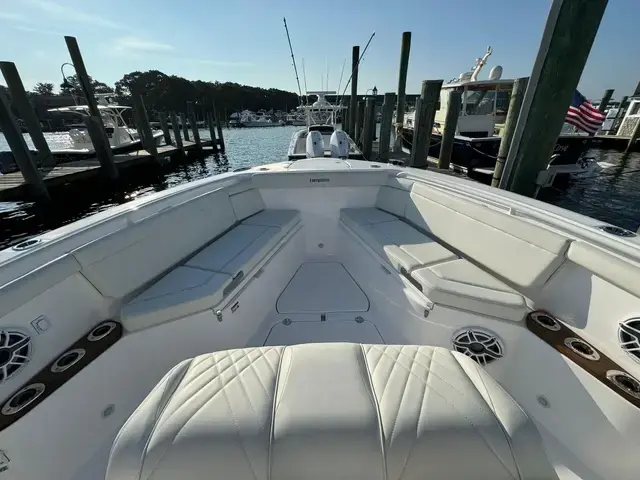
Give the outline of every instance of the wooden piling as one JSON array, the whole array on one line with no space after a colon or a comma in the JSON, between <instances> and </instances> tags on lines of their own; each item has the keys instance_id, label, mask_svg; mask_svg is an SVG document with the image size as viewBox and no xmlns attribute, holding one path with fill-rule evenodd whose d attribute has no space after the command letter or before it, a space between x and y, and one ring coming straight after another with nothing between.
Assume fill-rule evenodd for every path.
<instances>
[{"instance_id":1,"label":"wooden piling","mask_svg":"<svg viewBox=\"0 0 640 480\"><path fill-rule=\"evenodd\" d=\"M447 105L447 109L440 148L440 152L438 164L438 168L443 169L449 169L450 162L453 150L455 136L461 105L461 92L453 90L450 90Z\"/></svg>"},{"instance_id":2,"label":"wooden piling","mask_svg":"<svg viewBox=\"0 0 640 480\"><path fill-rule=\"evenodd\" d=\"M506 168L512 168L514 173L509 189L522 195L533 196L539 190L538 180L540 172L546 170L564 122L566 114L590 51L607 4L607 0L553 0L538 53L524 100L508 156Z\"/></svg>"},{"instance_id":3,"label":"wooden piling","mask_svg":"<svg viewBox=\"0 0 640 480\"><path fill-rule=\"evenodd\" d=\"M186 117L184 113L180 113L180 125L184 136L184 140L186 141L190 141L188 130L188 125L186 119Z\"/></svg>"},{"instance_id":4,"label":"wooden piling","mask_svg":"<svg viewBox=\"0 0 640 480\"><path fill-rule=\"evenodd\" d=\"M216 123L218 136L219 146L220 149L223 153L225 150L225 146L223 134L222 125L220 117L216 112L215 104L213 100L212 99L212 104L214 119Z\"/></svg>"},{"instance_id":5,"label":"wooden piling","mask_svg":"<svg viewBox=\"0 0 640 480\"><path fill-rule=\"evenodd\" d=\"M1 88L0 91L0 127L9 145L16 163L31 191L37 198L43 201L48 201L50 198L43 179L31 154L16 120L11 111L7 96Z\"/></svg>"},{"instance_id":6,"label":"wooden piling","mask_svg":"<svg viewBox=\"0 0 640 480\"><path fill-rule=\"evenodd\" d=\"M354 140L358 135L356 128L358 107L357 91L358 75L358 64L360 52L360 46L353 46L352 51L352 69L351 90L350 103L349 108L352 113L350 116L350 120L348 133Z\"/></svg>"},{"instance_id":7,"label":"wooden piling","mask_svg":"<svg viewBox=\"0 0 640 480\"><path fill-rule=\"evenodd\" d=\"M504 188L501 184L501 179L503 176L503 172L513 137L527 87L529 79L529 77L520 77L515 80L511 94L509 106L498 154L491 184L494 187Z\"/></svg>"},{"instance_id":8,"label":"wooden piling","mask_svg":"<svg viewBox=\"0 0 640 480\"><path fill-rule=\"evenodd\" d=\"M181 134L177 116L175 112L170 112L170 117L172 125L172 128L174 132L174 137L176 145L183 156L185 152Z\"/></svg>"},{"instance_id":9,"label":"wooden piling","mask_svg":"<svg viewBox=\"0 0 640 480\"><path fill-rule=\"evenodd\" d=\"M630 152L634 146L637 140L640 135L640 119L636 124L626 147L625 152L626 153Z\"/></svg>"},{"instance_id":10,"label":"wooden piling","mask_svg":"<svg viewBox=\"0 0 640 480\"><path fill-rule=\"evenodd\" d=\"M402 152L402 129L404 120L406 100L405 96L406 90L406 83L411 42L411 32L403 32L402 38L398 85L395 128L396 136L393 152L398 153Z\"/></svg>"},{"instance_id":11,"label":"wooden piling","mask_svg":"<svg viewBox=\"0 0 640 480\"><path fill-rule=\"evenodd\" d=\"M83 122L91 139L95 152L96 156L100 163L102 171L102 173L112 179L117 178L118 172L114 162L113 155L109 141L104 131L104 127L101 118L87 115L82 115Z\"/></svg>"},{"instance_id":12,"label":"wooden piling","mask_svg":"<svg viewBox=\"0 0 640 480\"><path fill-rule=\"evenodd\" d=\"M357 107L355 123L354 132L354 136L353 138L356 144L361 147L362 145L361 139L362 137L362 131L364 123L365 105L365 101L360 99L357 103Z\"/></svg>"},{"instance_id":13,"label":"wooden piling","mask_svg":"<svg viewBox=\"0 0 640 480\"><path fill-rule=\"evenodd\" d=\"M395 93L385 93L384 96L380 126L380 132L378 156L378 161L385 162L389 161L391 133L395 98Z\"/></svg>"},{"instance_id":14,"label":"wooden piling","mask_svg":"<svg viewBox=\"0 0 640 480\"><path fill-rule=\"evenodd\" d=\"M187 102L187 110L188 120L191 126L194 141L198 149L201 149L202 146L197 125L197 119L195 115L194 106L192 102Z\"/></svg>"},{"instance_id":15,"label":"wooden piling","mask_svg":"<svg viewBox=\"0 0 640 480\"><path fill-rule=\"evenodd\" d=\"M134 106L134 113L137 112L137 123L140 137L144 148L157 159L158 155L157 147L154 139L149 120L144 103L144 101L141 95L133 94L132 98Z\"/></svg>"},{"instance_id":16,"label":"wooden piling","mask_svg":"<svg viewBox=\"0 0 640 480\"><path fill-rule=\"evenodd\" d=\"M41 165L48 166L54 166L55 162L49 146L43 134L40 123L32 107L14 62L0 62L0 69L5 79L7 85L11 94L12 103L17 109L20 116L26 124L30 136L36 149Z\"/></svg>"},{"instance_id":17,"label":"wooden piling","mask_svg":"<svg viewBox=\"0 0 640 480\"><path fill-rule=\"evenodd\" d=\"M88 107L90 116L94 117L95 122L91 122L93 126L93 136L89 132L96 151L96 155L102 167L103 173L112 179L118 178L118 171L113 156L106 132L98 106L94 96L89 76L86 69L76 38L71 36L65 36L65 41ZM99 122L99 132L94 128ZM96 143L102 146L98 149Z\"/></svg>"},{"instance_id":18,"label":"wooden piling","mask_svg":"<svg viewBox=\"0 0 640 480\"><path fill-rule=\"evenodd\" d=\"M607 108L609 102L614 92L614 89L607 89L604 94L602 98L598 107L599 112L604 112Z\"/></svg>"},{"instance_id":19,"label":"wooden piling","mask_svg":"<svg viewBox=\"0 0 640 480\"><path fill-rule=\"evenodd\" d=\"M349 135L348 127L349 123L349 110L347 106L342 112L342 120L341 127L342 125L342 130Z\"/></svg>"},{"instance_id":20,"label":"wooden piling","mask_svg":"<svg viewBox=\"0 0 640 480\"><path fill-rule=\"evenodd\" d=\"M628 100L628 96L623 96L619 104L618 111L611 125L611 129L605 134L610 135L614 135L619 127L619 124L624 115L625 104L626 104Z\"/></svg>"},{"instance_id":21,"label":"wooden piling","mask_svg":"<svg viewBox=\"0 0 640 480\"><path fill-rule=\"evenodd\" d=\"M421 94L419 103L420 109L416 108L416 121L414 127L413 141L411 151L410 166L420 168L427 168L427 158L430 145L430 140L441 87L444 80L424 80L422 84Z\"/></svg>"},{"instance_id":22,"label":"wooden piling","mask_svg":"<svg viewBox=\"0 0 640 480\"><path fill-rule=\"evenodd\" d=\"M368 97L365 101L364 117L361 138L362 151L364 158L371 161L373 137L375 125L374 120L375 120L374 113L374 103L375 101L373 97Z\"/></svg>"},{"instance_id":23,"label":"wooden piling","mask_svg":"<svg viewBox=\"0 0 640 480\"><path fill-rule=\"evenodd\" d=\"M212 149L213 153L217 153L218 151L218 146L216 137L215 126L212 112L208 112L207 115L207 121L211 139L212 145Z\"/></svg>"},{"instance_id":24,"label":"wooden piling","mask_svg":"<svg viewBox=\"0 0 640 480\"><path fill-rule=\"evenodd\" d=\"M159 112L158 115L160 125L163 132L164 139L166 145L172 145L173 143L168 126L167 119L167 114L164 112Z\"/></svg>"}]
</instances>

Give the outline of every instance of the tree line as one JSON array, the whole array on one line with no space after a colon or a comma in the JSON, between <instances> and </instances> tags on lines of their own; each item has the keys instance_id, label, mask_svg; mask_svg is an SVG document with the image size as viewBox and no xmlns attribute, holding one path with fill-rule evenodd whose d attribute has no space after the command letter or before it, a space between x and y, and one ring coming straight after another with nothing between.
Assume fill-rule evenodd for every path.
<instances>
[{"instance_id":1,"label":"tree line","mask_svg":"<svg viewBox=\"0 0 640 480\"><path fill-rule=\"evenodd\" d=\"M168 75L156 69L144 72L137 71L125 74L113 87L91 78L92 87L95 93L113 93L118 104L132 105L132 95L142 95L148 112L172 111L185 112L187 102L193 102L197 112L212 111L213 101L218 115L229 117L231 113L245 109L254 110L290 110L298 105L298 94L273 88L267 89L228 82L219 82L191 81L175 75ZM66 78L60 86L58 95L82 97L82 92L77 76L73 75ZM31 92L34 103L41 103L47 97L56 97L53 83L37 83Z\"/></svg>"}]
</instances>

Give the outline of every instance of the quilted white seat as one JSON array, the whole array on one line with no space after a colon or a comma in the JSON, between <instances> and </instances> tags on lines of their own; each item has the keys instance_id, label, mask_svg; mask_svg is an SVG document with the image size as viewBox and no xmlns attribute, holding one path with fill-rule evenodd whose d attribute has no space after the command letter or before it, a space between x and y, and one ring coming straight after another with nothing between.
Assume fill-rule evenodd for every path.
<instances>
[{"instance_id":1,"label":"quilted white seat","mask_svg":"<svg viewBox=\"0 0 640 480\"><path fill-rule=\"evenodd\" d=\"M390 214L375 208L342 209L340 219L378 255L385 260L417 286L429 300L436 303L509 320L521 321L526 311L526 301L519 293L466 260L461 258L431 238Z\"/></svg>"},{"instance_id":2,"label":"quilted white seat","mask_svg":"<svg viewBox=\"0 0 640 480\"><path fill-rule=\"evenodd\" d=\"M174 269L122 308L122 320L126 329L130 331L138 330L199 312L215 306L236 288L240 283L279 243L283 238L299 221L299 212L291 210L265 210L247 219L191 258L184 265Z\"/></svg>"},{"instance_id":3,"label":"quilted white seat","mask_svg":"<svg viewBox=\"0 0 640 480\"><path fill-rule=\"evenodd\" d=\"M318 479L495 479L557 479L545 454L539 434L532 420L486 372L466 356L439 348L423 346L397 346L333 343L242 349L208 354L183 362L171 370L128 419L113 443L106 480L171 479L195 480L236 479Z\"/></svg>"}]
</instances>

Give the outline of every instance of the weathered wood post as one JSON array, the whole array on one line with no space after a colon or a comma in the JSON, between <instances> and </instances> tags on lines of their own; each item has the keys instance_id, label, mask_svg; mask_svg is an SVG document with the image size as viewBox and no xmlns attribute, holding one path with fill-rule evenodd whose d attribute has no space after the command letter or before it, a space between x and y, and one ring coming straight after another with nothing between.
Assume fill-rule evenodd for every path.
<instances>
[{"instance_id":1,"label":"weathered wood post","mask_svg":"<svg viewBox=\"0 0 640 480\"><path fill-rule=\"evenodd\" d=\"M150 125L149 119L146 110L142 96L137 94L133 94L132 99L134 106L134 115L143 147L152 155L157 158L158 153L157 148Z\"/></svg>"},{"instance_id":2,"label":"weathered wood post","mask_svg":"<svg viewBox=\"0 0 640 480\"><path fill-rule=\"evenodd\" d=\"M402 38L398 85L395 128L396 136L393 151L399 154L402 150L402 129L404 120L406 100L405 96L406 92L406 85L411 42L411 32L403 32Z\"/></svg>"},{"instance_id":3,"label":"weathered wood post","mask_svg":"<svg viewBox=\"0 0 640 480\"><path fill-rule=\"evenodd\" d=\"M20 116L26 124L29 134L37 151L41 165L50 166L56 165L49 146L43 134L40 123L32 107L14 62L0 62L0 68L10 91L13 105L16 107Z\"/></svg>"},{"instance_id":4,"label":"weathered wood post","mask_svg":"<svg viewBox=\"0 0 640 480\"><path fill-rule=\"evenodd\" d=\"M375 99L372 97L367 97L365 101L364 119L362 133L361 137L362 151L364 158L371 161L373 136L375 126L373 113L374 111L374 105Z\"/></svg>"},{"instance_id":5,"label":"weathered wood post","mask_svg":"<svg viewBox=\"0 0 640 480\"><path fill-rule=\"evenodd\" d=\"M164 139L166 145L172 145L172 141L169 130L167 120L167 116L166 112L159 112L158 115L160 125L163 132Z\"/></svg>"},{"instance_id":6,"label":"weathered wood post","mask_svg":"<svg viewBox=\"0 0 640 480\"><path fill-rule=\"evenodd\" d=\"M354 141L361 149L362 145L362 131L364 123L365 105L365 101L360 99L357 103L357 108L355 126L355 130Z\"/></svg>"},{"instance_id":7,"label":"weathered wood post","mask_svg":"<svg viewBox=\"0 0 640 480\"><path fill-rule=\"evenodd\" d=\"M188 125L186 119L186 117L184 113L180 113L180 125L184 136L184 140L188 142L189 141L190 141L188 130Z\"/></svg>"},{"instance_id":8,"label":"weathered wood post","mask_svg":"<svg viewBox=\"0 0 640 480\"><path fill-rule=\"evenodd\" d=\"M636 141L640 135L640 119L639 119L636 124L626 147L625 152L626 153L630 152L634 146L636 142Z\"/></svg>"},{"instance_id":9,"label":"weathered wood post","mask_svg":"<svg viewBox=\"0 0 640 480\"><path fill-rule=\"evenodd\" d=\"M348 130L349 120L349 111L348 107L345 107L342 112L342 130L349 135L350 135Z\"/></svg>"},{"instance_id":10,"label":"weathered wood post","mask_svg":"<svg viewBox=\"0 0 640 480\"><path fill-rule=\"evenodd\" d=\"M102 119L100 118L87 115L82 115L83 122L86 127L93 144L96 155L98 159L107 157L112 154L111 147L107 138L101 135L101 125L103 127ZM100 166L104 169L104 164Z\"/></svg>"},{"instance_id":11,"label":"weathered wood post","mask_svg":"<svg viewBox=\"0 0 640 480\"><path fill-rule=\"evenodd\" d=\"M94 145L98 144L103 146L106 145L106 148L96 148L96 155L101 165L102 172L110 178L114 179L118 177L118 171L114 161L113 154L108 139L97 103L94 96L89 76L82 58L76 38L71 36L65 36L65 41L76 72L76 74L86 100L90 116L96 118L99 122L99 128L93 128L93 137L89 129L89 134Z\"/></svg>"},{"instance_id":12,"label":"weathered wood post","mask_svg":"<svg viewBox=\"0 0 640 480\"><path fill-rule=\"evenodd\" d=\"M194 141L198 149L201 149L202 146L197 125L197 119L195 115L194 106L192 102L187 102L187 113L189 122L191 125Z\"/></svg>"},{"instance_id":13,"label":"weathered wood post","mask_svg":"<svg viewBox=\"0 0 640 480\"><path fill-rule=\"evenodd\" d=\"M602 98L598 107L599 112L604 112L607 108L609 102L614 92L614 89L607 89L604 94Z\"/></svg>"},{"instance_id":14,"label":"weathered wood post","mask_svg":"<svg viewBox=\"0 0 640 480\"><path fill-rule=\"evenodd\" d=\"M498 154L491 184L494 187L499 187L501 182L506 161L513 137L529 80L529 77L521 77L514 80L514 84L511 94L509 106Z\"/></svg>"},{"instance_id":15,"label":"weathered wood post","mask_svg":"<svg viewBox=\"0 0 640 480\"><path fill-rule=\"evenodd\" d=\"M358 134L356 130L357 117L358 105L357 93L358 73L358 64L360 52L360 46L353 46L352 51L352 71L351 90L350 103L349 107L351 112L348 134L355 140Z\"/></svg>"},{"instance_id":16,"label":"weathered wood post","mask_svg":"<svg viewBox=\"0 0 640 480\"><path fill-rule=\"evenodd\" d=\"M225 151L225 146L223 134L222 125L220 118L220 117L216 112L215 104L213 100L212 99L212 104L214 119L216 123L220 150L223 152Z\"/></svg>"},{"instance_id":17,"label":"weathered wood post","mask_svg":"<svg viewBox=\"0 0 640 480\"><path fill-rule=\"evenodd\" d=\"M416 108L416 120L411 151L410 166L420 168L427 168L427 158L430 145L430 140L441 87L444 80L426 80L422 82L422 87L419 105L420 109Z\"/></svg>"},{"instance_id":18,"label":"weathered wood post","mask_svg":"<svg viewBox=\"0 0 640 480\"><path fill-rule=\"evenodd\" d=\"M43 179L30 152L15 118L12 113L10 107L6 94L0 88L0 127L9 145L16 163L22 174L25 181L34 195L42 200L50 200L48 192Z\"/></svg>"},{"instance_id":19,"label":"weathered wood post","mask_svg":"<svg viewBox=\"0 0 640 480\"><path fill-rule=\"evenodd\" d=\"M528 196L533 196L539 188L538 181L540 172L547 169L549 161L562 128L566 114L590 51L607 4L607 0L553 0L536 60L532 72L508 156L503 179L507 169L513 169L513 181L507 186L511 191Z\"/></svg>"},{"instance_id":20,"label":"weathered wood post","mask_svg":"<svg viewBox=\"0 0 640 480\"><path fill-rule=\"evenodd\" d=\"M215 126L215 125L212 112L208 112L207 115L207 121L211 139L213 153L217 153L218 151L218 145L216 137Z\"/></svg>"},{"instance_id":21,"label":"weathered wood post","mask_svg":"<svg viewBox=\"0 0 640 480\"><path fill-rule=\"evenodd\" d=\"M447 101L447 109L440 148L440 152L438 164L438 168L445 169L449 169L450 162L453 150L455 136L461 105L461 92L457 91L451 90Z\"/></svg>"},{"instance_id":22,"label":"weathered wood post","mask_svg":"<svg viewBox=\"0 0 640 480\"><path fill-rule=\"evenodd\" d=\"M628 96L623 96L619 104L618 111L611 125L611 129L605 134L612 135L616 134L620 124L621 120L624 116L625 106L628 100Z\"/></svg>"},{"instance_id":23,"label":"weathered wood post","mask_svg":"<svg viewBox=\"0 0 640 480\"><path fill-rule=\"evenodd\" d=\"M184 155L184 147L181 134L180 127L176 113L172 111L170 114L171 122L174 133L174 137L176 145L180 153Z\"/></svg>"},{"instance_id":24,"label":"weathered wood post","mask_svg":"<svg viewBox=\"0 0 640 480\"><path fill-rule=\"evenodd\" d=\"M385 93L384 96L380 126L379 151L379 161L385 162L389 161L391 132L392 126L395 97L395 93Z\"/></svg>"}]
</instances>

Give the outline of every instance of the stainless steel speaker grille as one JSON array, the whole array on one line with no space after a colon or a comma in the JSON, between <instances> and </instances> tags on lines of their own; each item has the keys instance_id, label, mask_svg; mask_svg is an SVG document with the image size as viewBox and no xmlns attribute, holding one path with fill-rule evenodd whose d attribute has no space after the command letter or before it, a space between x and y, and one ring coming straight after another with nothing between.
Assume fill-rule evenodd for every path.
<instances>
[{"instance_id":1,"label":"stainless steel speaker grille","mask_svg":"<svg viewBox=\"0 0 640 480\"><path fill-rule=\"evenodd\" d=\"M631 318L620 323L618 329L618 339L621 347L624 351L638 362L640 362L640 318Z\"/></svg>"},{"instance_id":2,"label":"stainless steel speaker grille","mask_svg":"<svg viewBox=\"0 0 640 480\"><path fill-rule=\"evenodd\" d=\"M31 357L31 350L32 348L30 336L21 332L9 330L0 330L0 385L13 376L28 363Z\"/></svg>"},{"instance_id":3,"label":"stainless steel speaker grille","mask_svg":"<svg viewBox=\"0 0 640 480\"><path fill-rule=\"evenodd\" d=\"M479 364L484 366L502 357L504 353L504 349L502 343L494 333L487 330L476 328L467 328L455 334L452 341L455 350L471 358Z\"/></svg>"}]
</instances>

